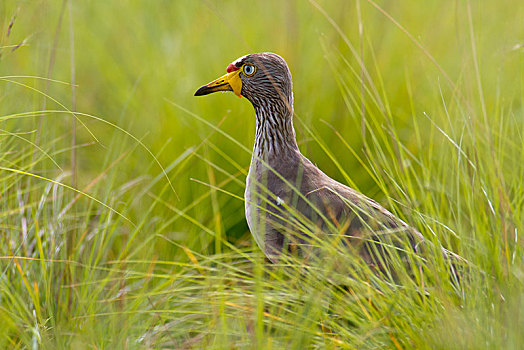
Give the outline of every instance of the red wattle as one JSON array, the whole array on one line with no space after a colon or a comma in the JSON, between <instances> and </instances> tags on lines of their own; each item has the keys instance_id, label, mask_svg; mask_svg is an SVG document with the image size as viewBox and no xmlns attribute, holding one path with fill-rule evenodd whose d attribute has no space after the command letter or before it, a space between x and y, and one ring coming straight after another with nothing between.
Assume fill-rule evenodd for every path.
<instances>
[{"instance_id":1,"label":"red wattle","mask_svg":"<svg viewBox=\"0 0 524 350\"><path fill-rule=\"evenodd\" d=\"M226 70L228 74L229 73L230 73L239 69L239 68L232 64L229 64Z\"/></svg>"}]
</instances>

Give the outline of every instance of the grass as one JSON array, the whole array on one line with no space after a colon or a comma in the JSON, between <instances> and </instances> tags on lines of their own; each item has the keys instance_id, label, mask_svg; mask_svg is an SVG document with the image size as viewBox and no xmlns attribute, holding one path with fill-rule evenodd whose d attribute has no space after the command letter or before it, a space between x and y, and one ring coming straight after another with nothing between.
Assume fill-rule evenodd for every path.
<instances>
[{"instance_id":1,"label":"grass","mask_svg":"<svg viewBox=\"0 0 524 350\"><path fill-rule=\"evenodd\" d=\"M409 349L522 348L524 320L523 213L524 205L524 60L522 24L524 8L519 1L479 2L404 1L392 4L371 1L231 2L74 2L46 1L22 2L7 0L0 5L0 313L0 347L17 349L112 348ZM448 271L435 251L419 277L393 285L376 277L355 259L327 246L336 262L352 267L351 275L342 276L346 289L325 282L332 270L304 266L291 258L278 265L269 264L251 238L244 218L242 197L254 134L254 117L250 103L231 94L192 98L195 89L219 75L238 56L255 51L275 51L287 59L294 77L295 123L300 149L329 175L371 196L433 241L458 253L472 263L459 287L450 282Z\"/></svg>"}]
</instances>

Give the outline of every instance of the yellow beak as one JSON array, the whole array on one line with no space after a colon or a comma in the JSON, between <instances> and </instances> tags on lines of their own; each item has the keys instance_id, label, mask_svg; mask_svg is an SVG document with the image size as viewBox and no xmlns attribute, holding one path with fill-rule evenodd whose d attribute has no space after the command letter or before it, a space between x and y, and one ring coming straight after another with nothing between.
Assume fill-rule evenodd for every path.
<instances>
[{"instance_id":1,"label":"yellow beak","mask_svg":"<svg viewBox=\"0 0 524 350\"><path fill-rule=\"evenodd\" d=\"M197 96L206 95L214 92L221 91L233 91L237 96L241 97L242 81L239 74L242 70L235 70L201 87L196 91L194 95Z\"/></svg>"}]
</instances>

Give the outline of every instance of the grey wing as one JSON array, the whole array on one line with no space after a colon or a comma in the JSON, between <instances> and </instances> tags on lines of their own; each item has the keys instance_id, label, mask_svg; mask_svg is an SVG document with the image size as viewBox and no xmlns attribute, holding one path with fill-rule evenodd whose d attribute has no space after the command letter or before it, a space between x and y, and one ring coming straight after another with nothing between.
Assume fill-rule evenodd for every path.
<instances>
[{"instance_id":1,"label":"grey wing","mask_svg":"<svg viewBox=\"0 0 524 350\"><path fill-rule=\"evenodd\" d=\"M386 258L391 255L392 249L404 252L408 250L417 251L423 241L423 236L374 201L348 187L333 181L333 183L316 188L305 193L306 200L300 202L297 209L313 221L323 232L327 232L337 238L341 237L340 242L352 251L358 254L370 265L383 269Z\"/></svg>"}]
</instances>

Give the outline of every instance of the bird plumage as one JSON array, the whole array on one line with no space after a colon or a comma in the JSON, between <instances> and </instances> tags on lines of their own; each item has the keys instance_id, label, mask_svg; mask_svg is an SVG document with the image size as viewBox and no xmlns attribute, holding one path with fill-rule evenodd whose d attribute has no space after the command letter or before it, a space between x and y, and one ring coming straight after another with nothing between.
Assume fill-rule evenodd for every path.
<instances>
[{"instance_id":1,"label":"bird plumage","mask_svg":"<svg viewBox=\"0 0 524 350\"><path fill-rule=\"evenodd\" d=\"M195 95L201 95L216 91L234 91L237 95L246 97L254 106L256 117L256 132L252 158L245 189L245 209L248 225L257 243L271 261L277 262L283 253L297 250L304 256L318 253L314 248L316 240L337 239L344 246L360 255L368 265L382 269L382 254L386 254L385 245L408 247L417 252L424 239L420 233L412 228L371 199L327 176L302 154L298 147L293 126L293 99L291 74L284 59L273 53L256 53L241 57L232 63L234 69L228 68L228 74L200 88Z\"/></svg>"}]
</instances>

